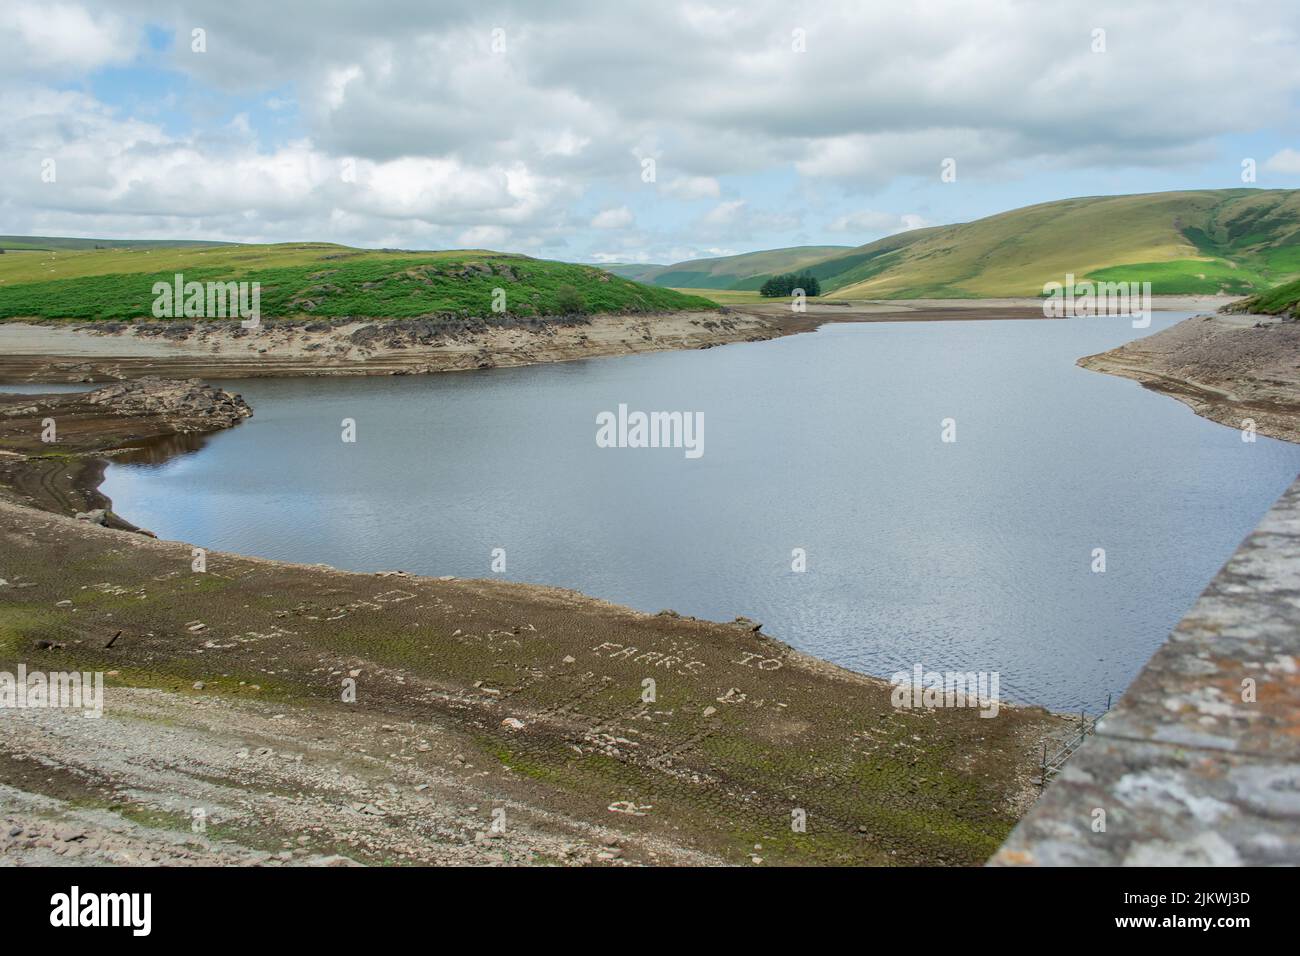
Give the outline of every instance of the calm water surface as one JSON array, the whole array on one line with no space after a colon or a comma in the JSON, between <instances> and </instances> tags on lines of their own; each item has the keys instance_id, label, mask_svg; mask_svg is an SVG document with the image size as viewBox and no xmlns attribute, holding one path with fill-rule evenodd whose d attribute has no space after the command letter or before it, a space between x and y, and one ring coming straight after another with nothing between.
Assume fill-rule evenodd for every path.
<instances>
[{"instance_id":1,"label":"calm water surface","mask_svg":"<svg viewBox=\"0 0 1300 956\"><path fill-rule=\"evenodd\" d=\"M813 334L710 349L428 377L225 382L254 405L256 417L165 463L113 465L104 486L119 513L161 535L212 548L359 570L399 569L433 575L491 577L492 549L506 549L506 578L569 587L649 612L665 608L717 620L747 615L799 649L864 672L887 675L921 662L927 669L998 671L1004 696L1058 708L1097 707L1109 692L1120 692L1300 468L1300 447L1263 438L1254 443L1135 383L1076 368L1074 361L1183 319L1170 312L1139 332L1123 319L830 325ZM704 457L690 461L678 449L601 449L595 443L596 415L623 403L634 409L704 412ZM339 440L343 418L357 420L357 443ZM957 443L939 441L944 418L956 419ZM807 550L807 572L791 572L793 548ZM1106 549L1106 573L1091 572L1094 548Z\"/></svg>"}]
</instances>

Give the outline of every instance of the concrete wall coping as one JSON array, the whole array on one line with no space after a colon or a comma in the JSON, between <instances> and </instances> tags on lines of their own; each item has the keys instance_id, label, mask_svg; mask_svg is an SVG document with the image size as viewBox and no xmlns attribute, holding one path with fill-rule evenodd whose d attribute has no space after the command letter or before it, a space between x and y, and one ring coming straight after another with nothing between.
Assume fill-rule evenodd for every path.
<instances>
[{"instance_id":1,"label":"concrete wall coping","mask_svg":"<svg viewBox=\"0 0 1300 956\"><path fill-rule=\"evenodd\" d=\"M1279 499L1136 678L1114 710L1101 720L1096 735L1086 740L992 858L988 865L1300 865L1300 483L1298 479Z\"/></svg>"}]
</instances>

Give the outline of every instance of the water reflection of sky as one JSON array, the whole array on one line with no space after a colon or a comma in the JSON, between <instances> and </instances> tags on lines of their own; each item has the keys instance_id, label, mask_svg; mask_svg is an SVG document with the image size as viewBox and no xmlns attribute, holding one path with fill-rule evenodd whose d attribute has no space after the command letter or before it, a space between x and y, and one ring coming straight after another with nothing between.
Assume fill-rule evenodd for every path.
<instances>
[{"instance_id":1,"label":"water reflection of sky","mask_svg":"<svg viewBox=\"0 0 1300 956\"><path fill-rule=\"evenodd\" d=\"M215 548L346 568L487 577L492 548L506 548L509 579L560 585L652 612L665 608L718 620L747 615L802 650L883 676L922 662L928 669L999 671L1004 696L1070 709L1122 690L1234 548L1300 469L1300 447L1263 438L1255 443L1129 381L1076 368L1074 360L1144 334L1120 319L831 325L815 333L713 349L428 377L241 381L227 386L246 395L255 417L162 466L113 465L104 486L119 513L161 535ZM703 411L706 454L690 461L677 449L597 449L594 416L623 402L633 409ZM940 421L956 417L958 442L940 443ZM357 444L340 442L341 419L357 420ZM1089 571L1095 547L1107 549L1107 573ZM808 552L807 573L789 570L795 546ZM1174 321L1157 315L1152 331Z\"/></svg>"}]
</instances>

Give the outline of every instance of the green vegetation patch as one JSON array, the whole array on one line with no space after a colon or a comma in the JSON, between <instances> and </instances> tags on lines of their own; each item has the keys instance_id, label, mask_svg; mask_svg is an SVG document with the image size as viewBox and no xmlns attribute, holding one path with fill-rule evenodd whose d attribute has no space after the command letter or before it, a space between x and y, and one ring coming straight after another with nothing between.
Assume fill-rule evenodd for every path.
<instances>
[{"instance_id":1,"label":"green vegetation patch","mask_svg":"<svg viewBox=\"0 0 1300 956\"><path fill-rule=\"evenodd\" d=\"M1250 269L1234 267L1231 263L1221 260L1184 259L1162 262L1145 262L1096 270L1086 275L1087 279L1096 282L1151 282L1151 293L1158 295L1214 294L1247 294L1267 284L1258 273Z\"/></svg>"},{"instance_id":2,"label":"green vegetation patch","mask_svg":"<svg viewBox=\"0 0 1300 956\"><path fill-rule=\"evenodd\" d=\"M1271 288L1244 300L1234 303L1229 310L1235 312L1275 315L1289 315L1300 319L1300 279Z\"/></svg>"},{"instance_id":3,"label":"green vegetation patch","mask_svg":"<svg viewBox=\"0 0 1300 956\"><path fill-rule=\"evenodd\" d=\"M155 283L173 284L178 270L187 282L260 282L260 308L263 318L379 319L449 317L512 320L595 313L636 313L717 308L710 300L619 278L594 267L511 256L470 254L393 256L357 255L322 256L311 262L268 267L264 258L245 268L230 255L213 265L195 256L169 270L80 275L0 286L0 318L123 320L154 317ZM75 253L60 257L63 262L75 255L92 256L98 253Z\"/></svg>"}]
</instances>

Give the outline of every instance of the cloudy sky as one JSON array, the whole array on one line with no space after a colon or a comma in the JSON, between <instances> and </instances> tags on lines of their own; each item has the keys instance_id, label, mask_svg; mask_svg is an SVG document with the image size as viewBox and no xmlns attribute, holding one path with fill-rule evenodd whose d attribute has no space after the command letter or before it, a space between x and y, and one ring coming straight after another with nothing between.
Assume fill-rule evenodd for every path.
<instances>
[{"instance_id":1,"label":"cloudy sky","mask_svg":"<svg viewBox=\"0 0 1300 956\"><path fill-rule=\"evenodd\" d=\"M908 227L959 221L1066 196L1242 185L1242 162L1255 160L1258 187L1300 186L1300 6L1293 0L1250 2L888 3L869 0L690 2L403 0L328 3L324 0L114 0L2 0L0 21L0 233L262 241L315 240L405 248L484 247L580 261L656 261L810 243L858 244ZM947 159L955 160L955 182L940 175Z\"/></svg>"}]
</instances>

